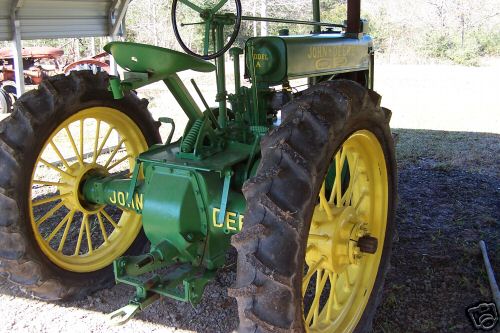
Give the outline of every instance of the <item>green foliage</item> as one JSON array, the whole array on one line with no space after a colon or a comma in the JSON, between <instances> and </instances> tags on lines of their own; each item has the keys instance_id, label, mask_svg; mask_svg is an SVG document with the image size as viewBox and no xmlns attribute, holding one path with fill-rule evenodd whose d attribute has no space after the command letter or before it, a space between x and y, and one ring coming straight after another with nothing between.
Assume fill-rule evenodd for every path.
<instances>
[{"instance_id":1,"label":"green foliage","mask_svg":"<svg viewBox=\"0 0 500 333\"><path fill-rule=\"evenodd\" d=\"M472 36L476 43L477 43L478 49L481 55L500 56L500 27L497 27L497 29L491 31L487 31L475 32Z\"/></svg>"},{"instance_id":2,"label":"green foliage","mask_svg":"<svg viewBox=\"0 0 500 333\"><path fill-rule=\"evenodd\" d=\"M343 23L344 19L346 21L347 5L345 1L325 1L321 3L321 17L322 21L337 23Z\"/></svg>"},{"instance_id":3,"label":"green foliage","mask_svg":"<svg viewBox=\"0 0 500 333\"><path fill-rule=\"evenodd\" d=\"M479 50L477 45L472 44L466 46L453 49L448 54L448 58L452 61L457 64L471 66L479 66Z\"/></svg>"},{"instance_id":4,"label":"green foliage","mask_svg":"<svg viewBox=\"0 0 500 333\"><path fill-rule=\"evenodd\" d=\"M424 42L420 49L426 55L432 58L441 58L443 59L448 57L449 51L455 48L456 44L451 40L450 36L446 33L432 31L426 33L425 37Z\"/></svg>"},{"instance_id":5,"label":"green foliage","mask_svg":"<svg viewBox=\"0 0 500 333\"><path fill-rule=\"evenodd\" d=\"M380 8L377 12L373 13L366 12L362 14L362 17L368 21L369 25L369 32L374 40L375 48L379 53L386 53L390 49L391 45L391 25L388 19L386 11L384 8Z\"/></svg>"},{"instance_id":6,"label":"green foliage","mask_svg":"<svg viewBox=\"0 0 500 333\"><path fill-rule=\"evenodd\" d=\"M379 54L409 63L424 60L442 60L465 65L477 65L482 56L500 56L500 30L497 22L500 17L495 12L495 0L430 0L422 2L402 2L398 0L362 0L362 17L368 19L370 30L376 50ZM128 39L178 49L178 45L171 32L170 11L170 4L163 0L133 1L127 16ZM311 20L312 16L311 0L242 0L242 4L244 15L250 15L303 20ZM327 22L341 23L346 19L347 7L347 0L320 0L322 21ZM261 34L262 23L244 21L235 44L241 48L249 37ZM267 31L268 35L277 35L280 29L288 28L291 34L301 34L310 32L312 27L289 24L267 23ZM194 48L202 44L202 32L185 34L186 42ZM199 17L184 17L184 21L196 22ZM199 3L203 0L192 0Z\"/></svg>"},{"instance_id":7,"label":"green foliage","mask_svg":"<svg viewBox=\"0 0 500 333\"><path fill-rule=\"evenodd\" d=\"M452 61L453 63L470 66L478 66L480 57L487 56L496 56L500 55L500 33L477 31L469 36L464 36L463 40L456 36L438 31L431 31L426 34L423 44L420 48L421 52L428 57L432 58Z\"/></svg>"},{"instance_id":8,"label":"green foliage","mask_svg":"<svg viewBox=\"0 0 500 333\"><path fill-rule=\"evenodd\" d=\"M457 64L477 66L479 63L480 58L486 56L495 56L500 54L499 50L500 44L500 33L498 32L500 27L498 7L495 1L487 0L478 0L474 1L462 0L448 0L448 2L440 0L434 0L429 2L433 13L437 22L432 22L432 29L429 29L420 47L424 54L433 58L449 60Z\"/></svg>"},{"instance_id":9,"label":"green foliage","mask_svg":"<svg viewBox=\"0 0 500 333\"><path fill-rule=\"evenodd\" d=\"M378 54L396 61L411 63L422 61L444 61L467 65L478 65L481 57L500 56L500 14L498 8L498 0L437 0L415 1L387 0L362 0L362 17L369 20L370 33L374 40L375 48ZM126 40L156 45L181 50L173 34L170 19L171 1L161 0L142 0L131 2L126 18ZM312 19L312 7L311 0L242 0L243 15L308 20ZM23 46L44 45L63 48L65 52L64 61L71 61L98 53L107 41L107 38L95 38L92 44L89 38L70 39L23 41ZM321 20L325 22L342 23L346 19L347 7L347 0L320 0L321 12ZM246 40L255 35L261 35L261 29L264 23L247 21L243 21L235 46L243 47ZM312 26L276 23L267 23L267 35L277 35L280 29L288 28L291 34L306 34L312 30ZM203 39L202 26L193 26L191 31L184 30L183 38L187 44L200 53ZM196 22L200 20L197 14L181 8L179 18L183 22ZM199 4L214 0L190 0ZM0 46L8 46L9 42L0 42ZM230 0L227 5L235 3Z\"/></svg>"}]
</instances>

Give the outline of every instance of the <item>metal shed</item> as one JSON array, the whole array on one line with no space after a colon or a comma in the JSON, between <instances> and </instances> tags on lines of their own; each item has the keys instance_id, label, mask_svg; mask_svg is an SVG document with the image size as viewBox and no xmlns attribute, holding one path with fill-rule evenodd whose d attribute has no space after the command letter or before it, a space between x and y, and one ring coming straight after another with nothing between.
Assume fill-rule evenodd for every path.
<instances>
[{"instance_id":1,"label":"metal shed","mask_svg":"<svg viewBox=\"0 0 500 333\"><path fill-rule=\"evenodd\" d=\"M21 40L32 39L67 38L108 36L114 38L121 33L122 22L130 0L0 0L0 41L11 40L14 51L14 63L16 70L16 83L18 92L24 92L23 72L21 53Z\"/></svg>"}]
</instances>

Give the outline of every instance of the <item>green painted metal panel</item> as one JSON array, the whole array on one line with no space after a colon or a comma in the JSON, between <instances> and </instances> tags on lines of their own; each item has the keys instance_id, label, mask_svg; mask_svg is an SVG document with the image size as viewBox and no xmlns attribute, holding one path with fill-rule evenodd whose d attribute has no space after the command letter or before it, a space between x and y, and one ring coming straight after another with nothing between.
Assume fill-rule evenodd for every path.
<instances>
[{"instance_id":1,"label":"green painted metal panel","mask_svg":"<svg viewBox=\"0 0 500 333\"><path fill-rule=\"evenodd\" d=\"M189 69L201 72L210 72L215 70L215 66L209 62L193 56L173 50L151 45L128 42L111 42L104 47L105 51L112 54L118 64L128 71L135 72L144 73L161 78L164 78L172 74Z\"/></svg>"},{"instance_id":2,"label":"green painted metal panel","mask_svg":"<svg viewBox=\"0 0 500 333\"><path fill-rule=\"evenodd\" d=\"M166 149L163 145L156 146L141 155L140 158L143 161L157 162L163 165L179 168L203 171L210 171L222 174L224 170L238 163L246 160L250 155L252 149L252 145L244 144L236 142L228 142L227 146L223 152L208 157L202 160L190 160L182 159L177 157L180 150L179 143L174 143Z\"/></svg>"},{"instance_id":3,"label":"green painted metal panel","mask_svg":"<svg viewBox=\"0 0 500 333\"><path fill-rule=\"evenodd\" d=\"M257 75L259 81L270 82L281 82L287 73L286 48L286 43L281 37L256 37L248 39L246 46L246 64L251 76Z\"/></svg>"},{"instance_id":4,"label":"green painted metal panel","mask_svg":"<svg viewBox=\"0 0 500 333\"><path fill-rule=\"evenodd\" d=\"M271 85L280 84L285 80L355 71L369 70L370 60L370 51L373 45L372 38L366 35L359 39L347 38L340 34L319 34L299 36L259 37L248 39L246 46L246 63L249 74L257 77L258 82L265 82Z\"/></svg>"},{"instance_id":5,"label":"green painted metal panel","mask_svg":"<svg viewBox=\"0 0 500 333\"><path fill-rule=\"evenodd\" d=\"M83 187L82 192L87 201L96 204L105 204L119 206L127 210L131 210L141 214L144 204L144 181L138 181L134 189L132 196L130 196L130 189L131 179L116 179L89 178L85 183Z\"/></svg>"},{"instance_id":6,"label":"green painted metal panel","mask_svg":"<svg viewBox=\"0 0 500 333\"><path fill-rule=\"evenodd\" d=\"M287 57L288 69L287 74L289 78L298 78L319 75L333 74L354 71L368 70L370 57L369 50L374 45L370 36L364 36L360 39L346 38L339 34L320 34L322 35L296 36L283 37L287 47Z\"/></svg>"},{"instance_id":7,"label":"green painted metal panel","mask_svg":"<svg viewBox=\"0 0 500 333\"><path fill-rule=\"evenodd\" d=\"M205 219L198 206L200 191L196 177L189 171L156 166L146 166L146 186L143 219L148 221L143 227L148 238L154 246L165 240L178 251L180 259L184 262L190 262L195 259L199 242L207 234L206 223L204 228L202 221Z\"/></svg>"}]
</instances>

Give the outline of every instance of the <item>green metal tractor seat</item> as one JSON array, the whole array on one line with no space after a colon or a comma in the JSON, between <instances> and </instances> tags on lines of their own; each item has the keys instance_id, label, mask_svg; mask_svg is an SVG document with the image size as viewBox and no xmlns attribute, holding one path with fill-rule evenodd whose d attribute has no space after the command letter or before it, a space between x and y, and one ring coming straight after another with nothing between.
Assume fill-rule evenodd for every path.
<instances>
[{"instance_id":1,"label":"green metal tractor seat","mask_svg":"<svg viewBox=\"0 0 500 333\"><path fill-rule=\"evenodd\" d=\"M210 72L215 70L215 66L211 63L193 56L173 50L155 46L129 42L110 42L103 49L113 56L117 64L127 71L124 82L128 82L133 83L134 88L160 80L162 80L175 73L187 70L191 70L201 72Z\"/></svg>"}]
</instances>

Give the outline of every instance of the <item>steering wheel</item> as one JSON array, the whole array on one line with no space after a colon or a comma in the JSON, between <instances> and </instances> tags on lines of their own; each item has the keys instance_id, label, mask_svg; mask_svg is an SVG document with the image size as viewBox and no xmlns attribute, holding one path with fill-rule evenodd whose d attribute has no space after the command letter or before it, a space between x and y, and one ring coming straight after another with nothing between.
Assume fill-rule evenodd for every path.
<instances>
[{"instance_id":1,"label":"steering wheel","mask_svg":"<svg viewBox=\"0 0 500 333\"><path fill-rule=\"evenodd\" d=\"M185 52L196 57L208 60L219 57L225 53L231 46L234 42L240 30L242 10L240 0L234 0L236 5L236 14L230 13L218 14L218 12L229 0L221 0L211 8L202 8L188 0L172 0L171 18L175 37L182 48ZM177 23L177 3L180 2L198 13L203 22L193 24L204 24L204 54L202 55L194 52L185 44L180 35ZM214 52L209 54L210 36L215 25L218 25L221 30L223 25L233 25L233 30L228 41L223 46L220 50ZM212 37L212 42L215 42L214 37Z\"/></svg>"}]
</instances>

